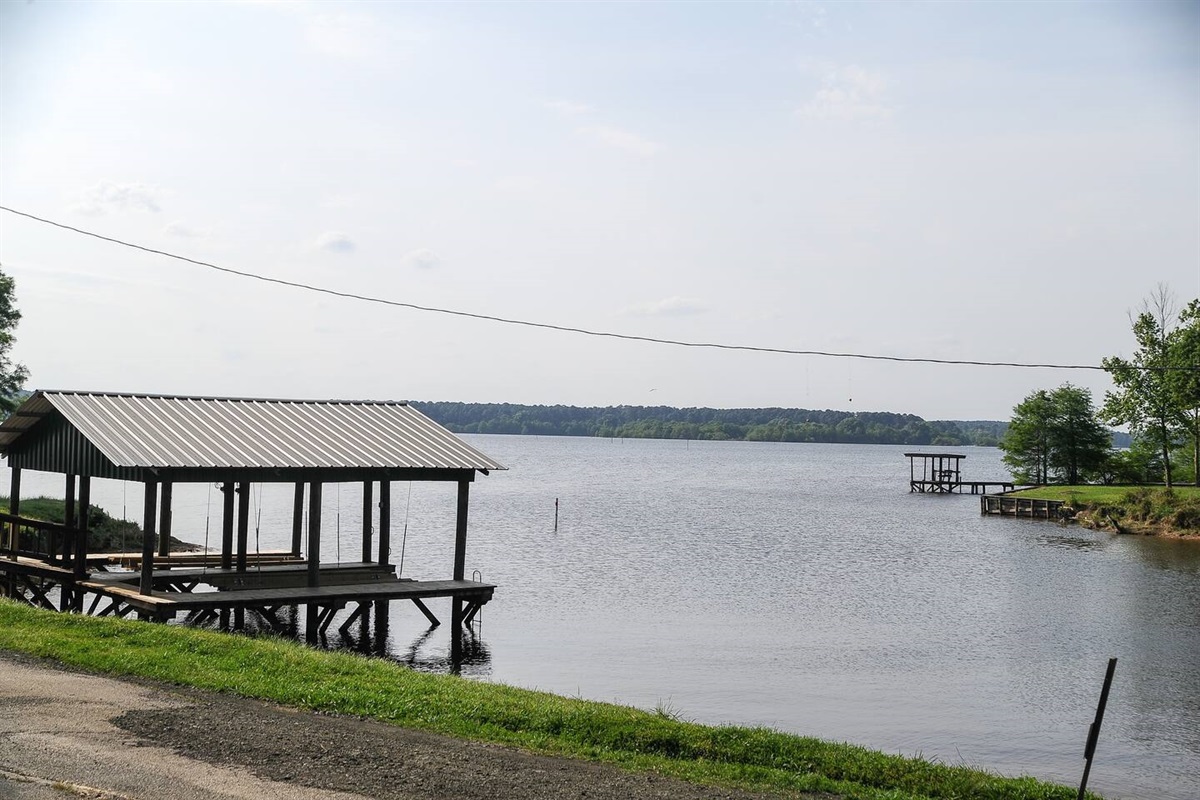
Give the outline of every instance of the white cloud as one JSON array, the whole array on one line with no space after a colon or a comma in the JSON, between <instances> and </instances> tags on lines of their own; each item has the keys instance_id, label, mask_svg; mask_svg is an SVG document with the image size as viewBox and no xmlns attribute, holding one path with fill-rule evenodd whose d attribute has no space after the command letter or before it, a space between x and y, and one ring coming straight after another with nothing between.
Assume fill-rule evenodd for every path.
<instances>
[{"instance_id":1,"label":"white cloud","mask_svg":"<svg viewBox=\"0 0 1200 800\"><path fill-rule=\"evenodd\" d=\"M169 236L180 238L185 238L200 239L207 238L211 235L209 231L195 228L187 225L181 221L177 220L166 225L164 229L164 233Z\"/></svg>"},{"instance_id":2,"label":"white cloud","mask_svg":"<svg viewBox=\"0 0 1200 800\"><path fill-rule=\"evenodd\" d=\"M78 200L72 206L72 211L91 216L97 216L112 212L131 210L158 213L161 209L157 198L158 190L140 183L128 184L118 184L107 181L103 181L78 193Z\"/></svg>"},{"instance_id":3,"label":"white cloud","mask_svg":"<svg viewBox=\"0 0 1200 800\"><path fill-rule=\"evenodd\" d=\"M339 232L327 232L322 234L316 239L315 246L318 249L334 253L345 254L350 253L356 250L356 244L347 234Z\"/></svg>"},{"instance_id":4,"label":"white cloud","mask_svg":"<svg viewBox=\"0 0 1200 800\"><path fill-rule=\"evenodd\" d=\"M400 261L403 266L423 270L429 270L438 268L442 263L441 258L435 253L428 249L421 248L409 252L402 256Z\"/></svg>"},{"instance_id":5,"label":"white cloud","mask_svg":"<svg viewBox=\"0 0 1200 800\"><path fill-rule=\"evenodd\" d=\"M578 116L592 113L595 109L590 105L558 99L554 100L549 100L544 103L546 107L567 116Z\"/></svg>"},{"instance_id":6,"label":"white cloud","mask_svg":"<svg viewBox=\"0 0 1200 800\"><path fill-rule=\"evenodd\" d=\"M631 315L646 316L683 316L704 313L709 310L708 304L701 299L673 296L660 300L646 303L631 307L624 312Z\"/></svg>"},{"instance_id":7,"label":"white cloud","mask_svg":"<svg viewBox=\"0 0 1200 800\"><path fill-rule=\"evenodd\" d=\"M855 65L828 71L823 80L822 88L817 91L812 100L801 108L798 113L804 117L822 120L851 121L889 118L893 111L885 96L889 84L882 73L870 71Z\"/></svg>"},{"instance_id":8,"label":"white cloud","mask_svg":"<svg viewBox=\"0 0 1200 800\"><path fill-rule=\"evenodd\" d=\"M641 156L647 157L652 156L662 150L662 145L622 129L610 126L591 126L579 129L579 133L587 136L602 145Z\"/></svg>"}]
</instances>

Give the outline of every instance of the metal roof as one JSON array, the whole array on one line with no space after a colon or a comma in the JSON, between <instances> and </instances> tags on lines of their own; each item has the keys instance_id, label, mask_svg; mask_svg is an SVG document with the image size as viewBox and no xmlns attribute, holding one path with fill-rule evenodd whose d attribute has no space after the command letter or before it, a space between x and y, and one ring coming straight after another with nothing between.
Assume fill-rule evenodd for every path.
<instances>
[{"instance_id":1,"label":"metal roof","mask_svg":"<svg viewBox=\"0 0 1200 800\"><path fill-rule=\"evenodd\" d=\"M501 470L505 468L404 402L378 401L317 401L200 397L60 391L38 391L25 400L0 426L0 452L6 452L47 417L60 416L118 468L391 468Z\"/></svg>"}]
</instances>

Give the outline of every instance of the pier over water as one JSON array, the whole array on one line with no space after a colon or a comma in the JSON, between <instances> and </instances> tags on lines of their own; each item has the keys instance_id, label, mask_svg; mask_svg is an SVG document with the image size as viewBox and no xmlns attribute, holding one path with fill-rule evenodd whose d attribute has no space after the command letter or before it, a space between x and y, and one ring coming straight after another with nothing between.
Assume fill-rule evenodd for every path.
<instances>
[{"instance_id":1,"label":"pier over water","mask_svg":"<svg viewBox=\"0 0 1200 800\"><path fill-rule=\"evenodd\" d=\"M910 461L910 492L921 493L963 493L966 489L972 494L987 494L994 487L1002 492L1014 491L1015 483L1002 481L962 481L960 461L966 458L964 454L946 453L904 453ZM920 478L916 466L919 459L921 464Z\"/></svg>"}]
</instances>

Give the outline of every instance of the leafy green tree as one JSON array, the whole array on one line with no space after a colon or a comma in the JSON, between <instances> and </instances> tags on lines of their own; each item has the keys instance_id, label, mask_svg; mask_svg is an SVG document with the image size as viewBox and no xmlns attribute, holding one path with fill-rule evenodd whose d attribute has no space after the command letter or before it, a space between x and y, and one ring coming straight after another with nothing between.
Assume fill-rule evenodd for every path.
<instances>
[{"instance_id":1,"label":"leafy green tree","mask_svg":"<svg viewBox=\"0 0 1200 800\"><path fill-rule=\"evenodd\" d=\"M1040 390L1033 392L1014 408L1014 415L999 445L1005 454L1002 458L1018 481L1041 484L1048 483L1054 478L1061 482L1074 484L1099 475L1109 454L1111 436L1097 419L1090 391L1067 384L1052 391Z\"/></svg>"},{"instance_id":2,"label":"leafy green tree","mask_svg":"<svg viewBox=\"0 0 1200 800\"><path fill-rule=\"evenodd\" d=\"M1172 358L1177 368L1171 373L1174 392L1180 412L1180 418L1191 444L1192 467L1195 485L1200 486L1200 300L1193 299L1179 316L1179 325L1173 333L1171 340Z\"/></svg>"},{"instance_id":3,"label":"leafy green tree","mask_svg":"<svg viewBox=\"0 0 1200 800\"><path fill-rule=\"evenodd\" d=\"M1076 484L1099 475L1109 455L1112 438L1110 432L1098 421L1090 390L1065 384L1050 394L1050 400L1053 411L1049 432L1050 452L1049 462L1051 469L1059 479L1068 484Z\"/></svg>"},{"instance_id":4,"label":"leafy green tree","mask_svg":"<svg viewBox=\"0 0 1200 800\"><path fill-rule=\"evenodd\" d=\"M1004 452L1003 461L1011 470L1015 480L1025 483L1044 484L1049 482L1051 428L1054 412L1050 393L1045 390L1038 390L1027 396L1016 406L1008 428L999 445Z\"/></svg>"},{"instance_id":5,"label":"leafy green tree","mask_svg":"<svg viewBox=\"0 0 1200 800\"><path fill-rule=\"evenodd\" d=\"M1150 441L1159 449L1163 465L1164 483L1168 488L1172 486L1170 452L1186 433L1179 404L1180 380L1176 372L1179 353L1173 327L1173 300L1168 289L1161 284L1132 323L1137 348L1131 360L1112 356L1101 361L1117 389L1107 392L1101 414L1109 424L1127 425L1133 435Z\"/></svg>"},{"instance_id":6,"label":"leafy green tree","mask_svg":"<svg viewBox=\"0 0 1200 800\"><path fill-rule=\"evenodd\" d=\"M22 315L15 305L15 286L12 278L0 269L0 417L7 416L19 403L18 395L28 376L26 368L21 364L11 362L10 350L15 340L14 331Z\"/></svg>"}]
</instances>

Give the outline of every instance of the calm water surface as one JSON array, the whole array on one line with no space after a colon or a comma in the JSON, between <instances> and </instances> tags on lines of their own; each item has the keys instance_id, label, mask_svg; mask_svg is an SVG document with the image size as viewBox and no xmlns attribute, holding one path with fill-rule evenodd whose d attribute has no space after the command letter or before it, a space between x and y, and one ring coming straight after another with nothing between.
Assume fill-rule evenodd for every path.
<instances>
[{"instance_id":1,"label":"calm water surface","mask_svg":"<svg viewBox=\"0 0 1200 800\"><path fill-rule=\"evenodd\" d=\"M1109 656L1120 658L1090 786L1110 798L1198 798L1200 790L1200 543L1120 537L1049 523L980 517L976 496L911 496L904 447L476 436L465 438L510 467L473 484L467 568L501 587L484 610L476 648L464 673L484 679L649 708L664 706L696 721L763 726L1075 784L1082 770L1082 749ZM393 486L393 557L408 578L445 578L452 567L453 486ZM449 626L431 631L410 604L393 604L390 647L397 657L420 668L445 668ZM327 487L323 558L357 559L362 498L358 486ZM176 488L176 534L193 541L219 540L219 493L194 485ZM291 487L265 487L258 536L263 548L288 545ZM99 481L93 495L111 512L137 518L142 507L139 487ZM964 478L980 480L1007 477L996 449L965 447ZM26 494L43 490L35 475L26 476ZM47 479L46 491L62 496L58 479ZM555 498L560 502L559 530L553 531Z\"/></svg>"}]
</instances>

